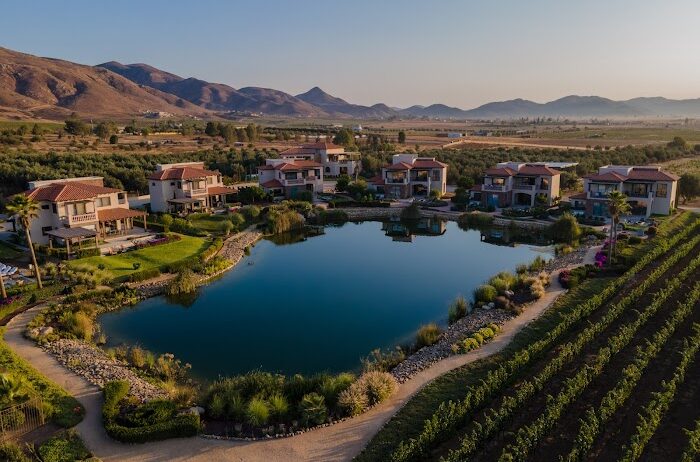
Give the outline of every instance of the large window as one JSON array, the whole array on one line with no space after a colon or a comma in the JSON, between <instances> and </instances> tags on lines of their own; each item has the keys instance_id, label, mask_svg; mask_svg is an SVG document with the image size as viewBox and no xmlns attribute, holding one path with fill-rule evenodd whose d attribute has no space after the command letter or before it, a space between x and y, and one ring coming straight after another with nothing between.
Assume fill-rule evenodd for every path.
<instances>
[{"instance_id":1,"label":"large window","mask_svg":"<svg viewBox=\"0 0 700 462\"><path fill-rule=\"evenodd\" d=\"M646 184L639 183L635 183L631 185L631 196L636 197L647 197L648 195L648 185Z\"/></svg>"},{"instance_id":2,"label":"large window","mask_svg":"<svg viewBox=\"0 0 700 462\"><path fill-rule=\"evenodd\" d=\"M111 201L110 197L98 197L96 201L98 207L106 207L111 205Z\"/></svg>"},{"instance_id":3,"label":"large window","mask_svg":"<svg viewBox=\"0 0 700 462\"><path fill-rule=\"evenodd\" d=\"M491 179L491 184L495 185L499 185L501 186L505 184L505 178L500 177L496 177Z\"/></svg>"},{"instance_id":4,"label":"large window","mask_svg":"<svg viewBox=\"0 0 700 462\"><path fill-rule=\"evenodd\" d=\"M543 190L549 190L549 180L546 178L541 178L540 189Z\"/></svg>"},{"instance_id":5,"label":"large window","mask_svg":"<svg viewBox=\"0 0 700 462\"><path fill-rule=\"evenodd\" d=\"M288 180L292 180L297 179L297 172L288 172L286 173L285 174L285 179Z\"/></svg>"},{"instance_id":6,"label":"large window","mask_svg":"<svg viewBox=\"0 0 700 462\"><path fill-rule=\"evenodd\" d=\"M431 173L431 180L434 181L440 181L441 179L441 171L437 169L433 169Z\"/></svg>"},{"instance_id":7,"label":"large window","mask_svg":"<svg viewBox=\"0 0 700 462\"><path fill-rule=\"evenodd\" d=\"M667 186L669 186L665 183L657 183L656 192L656 197L667 197Z\"/></svg>"},{"instance_id":8,"label":"large window","mask_svg":"<svg viewBox=\"0 0 700 462\"><path fill-rule=\"evenodd\" d=\"M589 190L593 197L605 197L612 191L616 190L616 186L613 184L609 184L591 183L589 186Z\"/></svg>"}]
</instances>

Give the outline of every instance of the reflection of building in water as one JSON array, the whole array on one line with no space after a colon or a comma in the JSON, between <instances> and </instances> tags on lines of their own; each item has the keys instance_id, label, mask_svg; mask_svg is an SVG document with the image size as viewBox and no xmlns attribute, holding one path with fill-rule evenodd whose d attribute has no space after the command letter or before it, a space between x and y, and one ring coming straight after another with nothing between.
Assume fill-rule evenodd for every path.
<instances>
[{"instance_id":1,"label":"reflection of building in water","mask_svg":"<svg viewBox=\"0 0 700 462\"><path fill-rule=\"evenodd\" d=\"M446 221L433 218L422 218L414 221L400 221L384 222L381 229L385 231L385 235L392 237L392 241L403 242L412 242L415 235L430 236L436 236L444 234L446 230Z\"/></svg>"},{"instance_id":2,"label":"reflection of building in water","mask_svg":"<svg viewBox=\"0 0 700 462\"><path fill-rule=\"evenodd\" d=\"M541 231L523 229L519 228L486 228L481 230L481 241L495 245L508 246L513 247L520 243L524 243L542 245L547 245L551 243L551 238L545 233Z\"/></svg>"}]
</instances>

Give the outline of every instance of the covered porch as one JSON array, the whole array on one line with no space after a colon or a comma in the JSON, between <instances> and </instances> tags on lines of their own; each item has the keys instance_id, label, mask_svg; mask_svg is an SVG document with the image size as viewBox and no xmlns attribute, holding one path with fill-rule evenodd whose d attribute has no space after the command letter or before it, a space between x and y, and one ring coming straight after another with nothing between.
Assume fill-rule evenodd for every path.
<instances>
[{"instance_id":1,"label":"covered porch","mask_svg":"<svg viewBox=\"0 0 700 462\"><path fill-rule=\"evenodd\" d=\"M168 200L168 208L170 213L181 214L187 214L197 212L205 212L208 208L208 196L203 198L176 198Z\"/></svg>"},{"instance_id":2,"label":"covered porch","mask_svg":"<svg viewBox=\"0 0 700 462\"><path fill-rule=\"evenodd\" d=\"M128 234L134 227L134 218L142 218L145 225L146 221L147 215L146 211L141 211L123 208L112 208L98 211L98 229L101 237L104 238L110 236Z\"/></svg>"},{"instance_id":3,"label":"covered porch","mask_svg":"<svg viewBox=\"0 0 700 462\"><path fill-rule=\"evenodd\" d=\"M74 228L60 228L53 230L47 231L46 234L49 238L49 249L54 249L54 247L65 247L66 251L66 257L69 258L75 249L82 250L84 246L84 242L88 241L91 248L97 248L99 244L97 231L90 229L79 227Z\"/></svg>"},{"instance_id":4,"label":"covered porch","mask_svg":"<svg viewBox=\"0 0 700 462\"><path fill-rule=\"evenodd\" d=\"M210 206L218 208L224 207L228 204L234 202L233 197L237 192L236 188L225 186L214 186L209 188L208 189L207 194L208 194Z\"/></svg>"}]
</instances>

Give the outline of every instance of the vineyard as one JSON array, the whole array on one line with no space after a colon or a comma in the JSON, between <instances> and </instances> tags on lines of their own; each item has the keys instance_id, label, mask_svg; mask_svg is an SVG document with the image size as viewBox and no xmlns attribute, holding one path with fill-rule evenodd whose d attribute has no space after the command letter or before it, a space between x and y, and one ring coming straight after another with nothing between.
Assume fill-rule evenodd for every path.
<instances>
[{"instance_id":1,"label":"vineyard","mask_svg":"<svg viewBox=\"0 0 700 462\"><path fill-rule=\"evenodd\" d=\"M419 393L374 439L357 460L391 460L396 462L426 460L463 461L576 461L695 460L700 449L700 316L700 220L686 213L664 224L660 234L637 253L636 262L621 276L604 281L590 281L561 298L539 324L513 340L514 347L499 356L439 379Z\"/></svg>"}]
</instances>

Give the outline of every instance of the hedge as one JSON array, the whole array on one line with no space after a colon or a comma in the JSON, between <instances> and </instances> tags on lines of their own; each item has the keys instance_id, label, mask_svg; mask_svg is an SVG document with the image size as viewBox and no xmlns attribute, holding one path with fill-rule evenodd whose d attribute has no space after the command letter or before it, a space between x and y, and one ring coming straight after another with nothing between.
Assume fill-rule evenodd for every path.
<instances>
[{"instance_id":1,"label":"hedge","mask_svg":"<svg viewBox=\"0 0 700 462\"><path fill-rule=\"evenodd\" d=\"M115 381L107 383L104 387L103 422L107 434L115 440L126 443L142 443L180 437L196 436L201 429L199 414L185 414L179 415L165 422L139 427L126 427L114 421L119 412L119 402L127 396L130 386L126 381Z\"/></svg>"}]
</instances>

